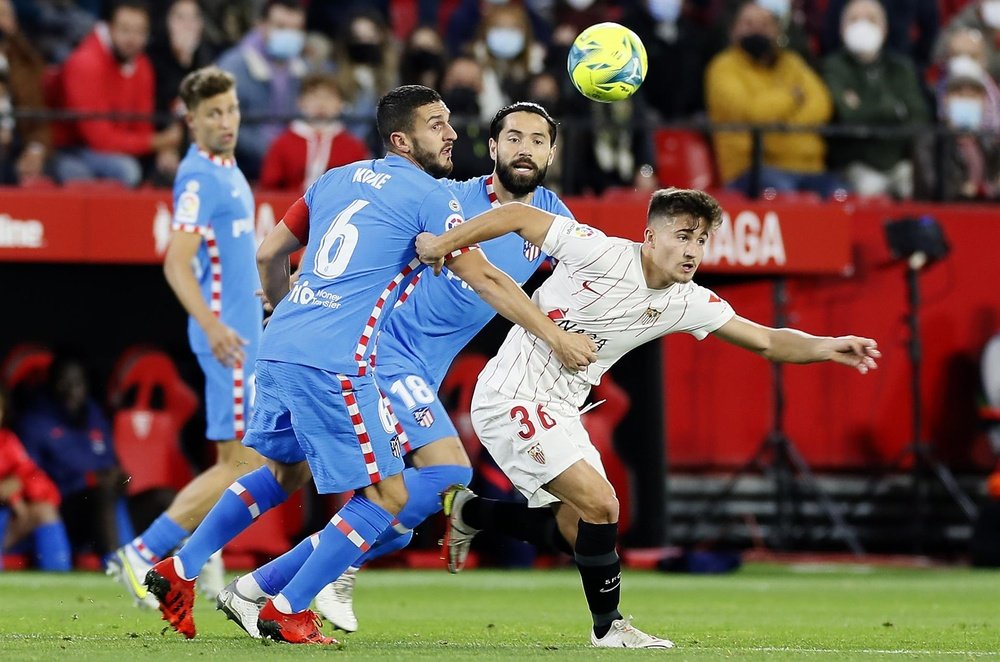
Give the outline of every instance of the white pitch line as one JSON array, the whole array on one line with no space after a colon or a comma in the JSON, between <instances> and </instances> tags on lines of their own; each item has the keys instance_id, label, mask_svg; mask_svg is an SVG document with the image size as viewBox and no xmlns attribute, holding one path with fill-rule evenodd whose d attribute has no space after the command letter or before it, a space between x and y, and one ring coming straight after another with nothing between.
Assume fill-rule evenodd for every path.
<instances>
[{"instance_id":1,"label":"white pitch line","mask_svg":"<svg viewBox=\"0 0 1000 662\"><path fill-rule=\"evenodd\" d=\"M735 647L719 646L715 647L695 646L690 646L689 650L699 650L729 652L783 652L809 654L860 654L903 655L926 655L980 657L1000 657L1000 653L987 651L951 651L929 650L891 649L836 649L814 648L778 647ZM677 650L685 649L681 644Z\"/></svg>"}]
</instances>

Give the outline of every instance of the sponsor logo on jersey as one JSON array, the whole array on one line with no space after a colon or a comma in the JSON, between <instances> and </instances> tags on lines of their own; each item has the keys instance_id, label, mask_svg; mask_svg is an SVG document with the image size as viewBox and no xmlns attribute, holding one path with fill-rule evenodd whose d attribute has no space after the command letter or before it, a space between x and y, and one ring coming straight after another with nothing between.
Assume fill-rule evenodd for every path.
<instances>
[{"instance_id":1,"label":"sponsor logo on jersey","mask_svg":"<svg viewBox=\"0 0 1000 662\"><path fill-rule=\"evenodd\" d=\"M433 414L428 407L421 407L412 412L414 418L416 422L420 427L429 428L432 426L435 420Z\"/></svg>"},{"instance_id":2,"label":"sponsor logo on jersey","mask_svg":"<svg viewBox=\"0 0 1000 662\"><path fill-rule=\"evenodd\" d=\"M41 221L32 219L28 220L15 219L7 214L0 214L0 248L25 248L36 249L44 247L44 226Z\"/></svg>"},{"instance_id":3,"label":"sponsor logo on jersey","mask_svg":"<svg viewBox=\"0 0 1000 662\"><path fill-rule=\"evenodd\" d=\"M723 300L713 293L711 293L708 300L709 303L719 303Z\"/></svg>"},{"instance_id":4,"label":"sponsor logo on jersey","mask_svg":"<svg viewBox=\"0 0 1000 662\"><path fill-rule=\"evenodd\" d=\"M540 464L545 465L546 459L543 450L541 447L540 443L536 443L528 449L527 453L534 461Z\"/></svg>"},{"instance_id":5,"label":"sponsor logo on jersey","mask_svg":"<svg viewBox=\"0 0 1000 662\"><path fill-rule=\"evenodd\" d=\"M175 213L175 220L180 223L191 224L196 223L200 206L200 198L197 192L191 190L187 190L178 197ZM197 182L190 182L189 184L197 184Z\"/></svg>"},{"instance_id":6,"label":"sponsor logo on jersey","mask_svg":"<svg viewBox=\"0 0 1000 662\"><path fill-rule=\"evenodd\" d=\"M293 287L287 298L293 303L310 306L320 306L331 309L336 309L341 306L340 302L341 296L333 293L322 290L315 290L309 286L309 281L300 279Z\"/></svg>"},{"instance_id":7,"label":"sponsor logo on jersey","mask_svg":"<svg viewBox=\"0 0 1000 662\"><path fill-rule=\"evenodd\" d=\"M655 309L651 307L648 307L641 316L638 321L640 325L651 325L658 320L663 311Z\"/></svg>"},{"instance_id":8,"label":"sponsor logo on jersey","mask_svg":"<svg viewBox=\"0 0 1000 662\"><path fill-rule=\"evenodd\" d=\"M232 229L232 234L233 238L237 238L243 234L253 234L255 230L254 218L244 218L242 219L238 219L233 222Z\"/></svg>"},{"instance_id":9,"label":"sponsor logo on jersey","mask_svg":"<svg viewBox=\"0 0 1000 662\"><path fill-rule=\"evenodd\" d=\"M460 214L455 214L449 215L445 222L445 231L450 230L459 225L465 221L464 217Z\"/></svg>"},{"instance_id":10,"label":"sponsor logo on jersey","mask_svg":"<svg viewBox=\"0 0 1000 662\"><path fill-rule=\"evenodd\" d=\"M563 229L563 233L569 236L573 236L584 239L593 237L595 234L595 230L591 227L584 224L576 223Z\"/></svg>"},{"instance_id":11,"label":"sponsor logo on jersey","mask_svg":"<svg viewBox=\"0 0 1000 662\"><path fill-rule=\"evenodd\" d=\"M523 251L524 256L529 262L533 262L540 256L541 250L539 247L529 241L525 240L524 242Z\"/></svg>"},{"instance_id":12,"label":"sponsor logo on jersey","mask_svg":"<svg viewBox=\"0 0 1000 662\"><path fill-rule=\"evenodd\" d=\"M547 316L554 321L556 321L564 319L568 309L554 309L546 313Z\"/></svg>"}]
</instances>

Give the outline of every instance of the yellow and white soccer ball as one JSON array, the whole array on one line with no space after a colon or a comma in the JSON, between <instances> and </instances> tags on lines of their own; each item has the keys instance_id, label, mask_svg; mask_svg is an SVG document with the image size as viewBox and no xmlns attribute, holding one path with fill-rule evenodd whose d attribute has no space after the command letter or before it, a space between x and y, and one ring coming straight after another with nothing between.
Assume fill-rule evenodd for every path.
<instances>
[{"instance_id":1,"label":"yellow and white soccer ball","mask_svg":"<svg viewBox=\"0 0 1000 662\"><path fill-rule=\"evenodd\" d=\"M568 73L576 89L586 97L599 102L611 102L623 100L634 94L644 80L647 70L647 55L643 44L634 32L617 23L605 22L588 27L575 38L567 60Z\"/></svg>"}]
</instances>

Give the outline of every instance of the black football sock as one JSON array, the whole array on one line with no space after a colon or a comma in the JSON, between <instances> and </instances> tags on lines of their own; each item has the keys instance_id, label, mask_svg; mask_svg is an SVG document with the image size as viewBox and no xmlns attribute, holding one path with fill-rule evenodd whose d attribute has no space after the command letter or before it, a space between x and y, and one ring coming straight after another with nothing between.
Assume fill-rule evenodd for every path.
<instances>
[{"instance_id":1,"label":"black football sock","mask_svg":"<svg viewBox=\"0 0 1000 662\"><path fill-rule=\"evenodd\" d=\"M476 529L493 531L535 545L540 551L550 553L558 551L567 554L573 554L572 548L559 531L553 511L549 508L530 508L523 503L474 497L464 503L461 514L464 521Z\"/></svg>"},{"instance_id":2,"label":"black football sock","mask_svg":"<svg viewBox=\"0 0 1000 662\"><path fill-rule=\"evenodd\" d=\"M575 549L575 559L581 578L586 599L593 618L595 635L599 638L604 636L610 628L612 621L623 618L618 609L620 597L621 564L616 549L618 527L617 523L603 524L590 523L580 520Z\"/></svg>"}]
</instances>

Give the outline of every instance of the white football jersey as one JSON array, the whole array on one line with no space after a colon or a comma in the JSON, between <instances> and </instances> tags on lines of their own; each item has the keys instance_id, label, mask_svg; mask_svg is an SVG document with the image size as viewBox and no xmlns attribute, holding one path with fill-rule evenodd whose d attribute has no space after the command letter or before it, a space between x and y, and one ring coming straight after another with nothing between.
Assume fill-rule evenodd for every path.
<instances>
[{"instance_id":1,"label":"white football jersey","mask_svg":"<svg viewBox=\"0 0 1000 662\"><path fill-rule=\"evenodd\" d=\"M541 250L560 261L553 273L532 296L534 303L561 327L570 332L586 333L597 344L597 361L584 370L575 373L565 369L547 344L518 326L512 328L496 356L487 365L478 378L504 396L565 407L579 408L585 401L592 385L598 384L602 376L620 357L641 344L670 333L687 332L701 340L736 315L730 305L711 291L692 282L675 284L663 289L649 289L646 284L640 257L641 244L625 239L607 236L598 230L565 217L557 217L546 236Z\"/></svg>"}]
</instances>

